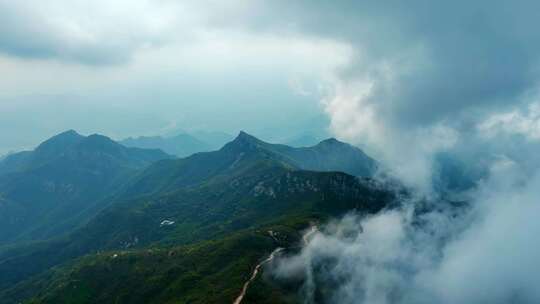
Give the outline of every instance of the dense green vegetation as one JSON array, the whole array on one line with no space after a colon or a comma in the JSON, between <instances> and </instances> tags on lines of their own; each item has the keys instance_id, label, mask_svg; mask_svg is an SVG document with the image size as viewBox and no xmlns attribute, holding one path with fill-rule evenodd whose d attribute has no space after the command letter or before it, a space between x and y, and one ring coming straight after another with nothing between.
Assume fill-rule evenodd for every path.
<instances>
[{"instance_id":1,"label":"dense green vegetation","mask_svg":"<svg viewBox=\"0 0 540 304\"><path fill-rule=\"evenodd\" d=\"M158 150L146 150L124 147L106 137L98 135L82 136L73 131L68 131L52 138L43 143L31 152L25 152L10 156L0 163L0 245L14 241L44 239L59 235L68 231L93 216L104 205L104 199L136 172L153 162L171 157Z\"/></svg>"},{"instance_id":2,"label":"dense green vegetation","mask_svg":"<svg viewBox=\"0 0 540 304\"><path fill-rule=\"evenodd\" d=\"M325 141L312 150L295 149L284 146L267 144L242 132L238 138L218 151L197 154L184 159L159 161L118 187L118 191L107 200L107 207L85 224L68 235L47 241L0 247L0 304L31 299L29 303L223 303L232 302L255 265L277 247L290 247L297 243L299 231L306 228L310 222L324 220L351 210L362 212L375 212L387 206L395 195L368 178L361 178L330 170L335 166L339 168L348 162L332 162L343 149L352 153L360 150L333 140ZM283 303L295 300L295 292L258 277L246 297L246 303ZM319 163L320 172L304 170L315 163ZM278 231L278 239L270 237L268 230ZM349 166L353 172L357 166Z\"/></svg>"},{"instance_id":3,"label":"dense green vegetation","mask_svg":"<svg viewBox=\"0 0 540 304\"><path fill-rule=\"evenodd\" d=\"M278 246L285 246L296 241L298 236L293 227L283 226L272 226L265 229L273 229L285 241L279 242L270 237L266 230L246 230L218 240L202 242L192 245L169 247L154 247L147 249L120 251L109 251L83 257L67 265L55 269L24 284L18 286L3 295L3 303L16 302L26 295L28 290L42 290L27 303L217 303L232 302L239 294L241 287L252 271L253 266ZM271 301L264 296L262 301L248 303L282 303L277 296ZM268 284L263 283L259 288L273 290ZM279 294L277 289L272 292Z\"/></svg>"}]
</instances>

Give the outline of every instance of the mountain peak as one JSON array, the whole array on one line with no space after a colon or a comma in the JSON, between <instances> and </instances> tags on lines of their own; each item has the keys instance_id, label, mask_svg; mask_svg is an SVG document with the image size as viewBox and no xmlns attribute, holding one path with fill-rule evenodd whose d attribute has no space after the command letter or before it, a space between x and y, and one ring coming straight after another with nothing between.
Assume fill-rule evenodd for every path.
<instances>
[{"instance_id":1,"label":"mountain peak","mask_svg":"<svg viewBox=\"0 0 540 304\"><path fill-rule=\"evenodd\" d=\"M349 145L345 143L340 141L335 138L329 138L322 141L317 145L320 146L320 145L327 146L336 146L347 145L347 146Z\"/></svg>"},{"instance_id":2,"label":"mountain peak","mask_svg":"<svg viewBox=\"0 0 540 304\"><path fill-rule=\"evenodd\" d=\"M248 143L257 144L263 142L254 136L247 133L243 131L240 131L238 135L233 141L233 142L242 143Z\"/></svg>"},{"instance_id":3,"label":"mountain peak","mask_svg":"<svg viewBox=\"0 0 540 304\"><path fill-rule=\"evenodd\" d=\"M238 150L243 151L248 150L252 150L265 144L264 142L249 134L243 131L240 131L238 135L235 139L224 146L223 149L231 150Z\"/></svg>"},{"instance_id":4,"label":"mountain peak","mask_svg":"<svg viewBox=\"0 0 540 304\"><path fill-rule=\"evenodd\" d=\"M73 130L68 130L52 137L40 144L36 149L38 151L50 151L50 152L65 148L74 144L78 142L85 137Z\"/></svg>"},{"instance_id":5,"label":"mountain peak","mask_svg":"<svg viewBox=\"0 0 540 304\"><path fill-rule=\"evenodd\" d=\"M324 139L326 140L321 141L321 143L341 143L341 142L337 140L338 139L331 137L333 138Z\"/></svg>"},{"instance_id":6,"label":"mountain peak","mask_svg":"<svg viewBox=\"0 0 540 304\"><path fill-rule=\"evenodd\" d=\"M74 130L72 129L65 131L58 134L45 141L46 142L53 140L68 139L79 139L83 137L84 137Z\"/></svg>"},{"instance_id":7,"label":"mountain peak","mask_svg":"<svg viewBox=\"0 0 540 304\"><path fill-rule=\"evenodd\" d=\"M88 139L97 140L111 141L113 140L108 137L107 136L95 133L96 134L92 134L87 137Z\"/></svg>"},{"instance_id":8,"label":"mountain peak","mask_svg":"<svg viewBox=\"0 0 540 304\"><path fill-rule=\"evenodd\" d=\"M85 138L80 143L77 147L77 149L88 151L97 150L104 152L106 151L110 153L121 153L120 151L124 150L125 147L106 136L98 134L92 134Z\"/></svg>"},{"instance_id":9,"label":"mountain peak","mask_svg":"<svg viewBox=\"0 0 540 304\"><path fill-rule=\"evenodd\" d=\"M255 137L242 130L238 133L237 140L238 138L243 139L256 139Z\"/></svg>"},{"instance_id":10,"label":"mountain peak","mask_svg":"<svg viewBox=\"0 0 540 304\"><path fill-rule=\"evenodd\" d=\"M57 135L58 136L81 136L78 132L73 129L69 129L69 130L63 132Z\"/></svg>"}]
</instances>

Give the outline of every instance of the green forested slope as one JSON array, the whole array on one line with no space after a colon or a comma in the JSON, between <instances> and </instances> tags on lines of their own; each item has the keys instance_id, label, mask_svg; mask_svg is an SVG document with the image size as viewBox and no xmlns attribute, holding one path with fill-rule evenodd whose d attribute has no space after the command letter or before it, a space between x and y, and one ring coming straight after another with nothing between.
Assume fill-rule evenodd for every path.
<instances>
[{"instance_id":1,"label":"green forested slope","mask_svg":"<svg viewBox=\"0 0 540 304\"><path fill-rule=\"evenodd\" d=\"M49 241L0 249L0 303L30 299L32 303L223 303L232 302L255 265L277 247L291 248L297 244L299 232L314 221L320 221L353 210L368 213L375 212L387 206L395 195L368 178L358 178L345 173L305 171L286 155L261 146L265 144L242 133L238 138L217 152L201 153L185 159L159 161L122 187L108 207L83 226L67 236ZM265 280L258 279L248 293L245 303L283 303L294 299L294 294ZM279 239L270 237L268 230L279 231ZM272 294L265 297L257 297L257 293Z\"/></svg>"}]
</instances>

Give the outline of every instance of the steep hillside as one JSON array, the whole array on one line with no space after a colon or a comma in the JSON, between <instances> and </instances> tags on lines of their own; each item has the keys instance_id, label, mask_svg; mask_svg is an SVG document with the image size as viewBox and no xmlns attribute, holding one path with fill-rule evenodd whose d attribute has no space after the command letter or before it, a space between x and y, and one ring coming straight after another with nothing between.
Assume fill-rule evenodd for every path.
<instances>
[{"instance_id":1,"label":"steep hillside","mask_svg":"<svg viewBox=\"0 0 540 304\"><path fill-rule=\"evenodd\" d=\"M246 230L232 234L222 239L181 246L104 252L86 256L62 267L55 269L15 287L1 294L0 303L15 303L30 297L29 303L185 303L215 304L230 303L237 297L243 284L250 274L254 265L277 247L285 247L297 242L299 238L297 231L301 226L291 223L283 225L275 225L256 230ZM244 303L284 303L283 291L264 282L251 289ZM268 231L272 231L274 237L270 236Z\"/></svg>"},{"instance_id":2,"label":"steep hillside","mask_svg":"<svg viewBox=\"0 0 540 304\"><path fill-rule=\"evenodd\" d=\"M255 149L268 151L280 157L285 161L292 165L304 170L319 171L338 171L347 173L351 175L366 177L372 176L377 167L376 161L369 157L360 149L332 138L322 141L316 146L296 148L285 145L266 143L242 131L236 140L241 142Z\"/></svg>"},{"instance_id":3,"label":"steep hillside","mask_svg":"<svg viewBox=\"0 0 540 304\"><path fill-rule=\"evenodd\" d=\"M262 141L244 132L240 132L237 138L217 151L196 154L184 159L160 161L146 169L133 184L125 192L134 195L171 191L183 187L195 185L211 177L243 174L242 168L247 167L255 160L269 160L277 162L286 168L316 171L341 171L355 176L370 177L377 168L376 162L357 148L333 139L326 140L313 147L307 148L293 148L285 145L271 144Z\"/></svg>"},{"instance_id":4,"label":"steep hillside","mask_svg":"<svg viewBox=\"0 0 540 304\"><path fill-rule=\"evenodd\" d=\"M295 239L287 236L283 244L276 244L268 234L268 230L277 231L281 226L294 227L293 231L299 231L314 221L321 221L351 210L368 213L375 212L388 205L393 200L393 194L376 186L372 181L359 179L342 173L323 173L291 170L268 166L261 170L252 168L248 174L222 182L209 182L195 189L186 189L160 196L152 196L124 202L110 208L66 240L20 251L19 255L4 259L0 255L0 271L10 274L10 285L61 262L88 253L98 253L82 260L74 266L66 267L54 275L57 287L46 286L49 279L32 279L20 285L16 291L8 290L4 296L20 293L36 284L40 285L44 294L39 303L57 303L58 299L65 299L66 294L79 298L82 291L87 298L80 303L90 303L97 298L106 303L115 299L121 299L119 303L131 303L132 298L123 296L128 289L148 284L155 284L155 290L142 290L146 303L159 303L165 298L169 300L189 299L195 303L222 303L240 290L245 273L258 260L278 246L290 246ZM221 244L211 251L190 251L186 259L199 262L176 262L167 255L170 247L182 244L190 248L207 248L205 244ZM242 231L264 231L264 238L260 236L235 244L231 237ZM192 286L199 286L200 282L211 282L228 289L218 289L214 295L209 295ZM117 250L128 250L120 261L132 261L122 266L110 260ZM174 265L185 270L177 274L177 283L165 279ZM223 265L219 272L206 272L201 270L212 266L214 262ZM85 289L74 295L68 292L72 283ZM252 242L263 242L264 246L251 249ZM214 273L219 278L230 278L225 281L212 279ZM218 255L213 259L207 260L206 255ZM113 284L102 284L105 279L109 282L118 282ZM178 291L169 294L169 289Z\"/></svg>"},{"instance_id":5,"label":"steep hillside","mask_svg":"<svg viewBox=\"0 0 540 304\"><path fill-rule=\"evenodd\" d=\"M396 195L369 178L361 178L337 171L333 166L340 163L326 162L323 172L305 170L304 166L321 167L319 160L336 158L343 151L360 151L345 144L330 140L308 149L297 149L265 143L245 133L241 133L237 138L218 151L196 154L185 159L159 161L142 172L115 195L113 202L85 225L67 236L46 242L9 247L0 251L0 284L0 298L20 300L33 297L32 303L139 303L227 303L240 290L247 270L277 246L292 246L300 231L314 221L320 221L353 210L363 213L376 212L388 206ZM276 292L276 300L255 303L282 303L281 291L266 286L262 292ZM267 232L280 229L288 231L280 242ZM195 286L205 286L219 289L214 294L203 293ZM52 267L61 265L58 269L47 271ZM140 291L131 294L128 290Z\"/></svg>"},{"instance_id":6,"label":"steep hillside","mask_svg":"<svg viewBox=\"0 0 540 304\"><path fill-rule=\"evenodd\" d=\"M0 279L0 286L14 283L59 263L81 255L102 250L137 248L152 245L188 244L202 240L222 237L237 230L251 228L286 217L297 216L317 218L341 214L346 211L355 209L363 212L375 212L388 205L393 197L392 193L374 185L372 181L359 179L342 173L295 171L268 163L257 163L242 174L226 179L222 177L211 179L196 187L184 188L171 193L155 194L118 202L102 212L86 225L65 239L9 250L0 254L0 272L10 274L3 283Z\"/></svg>"}]
</instances>

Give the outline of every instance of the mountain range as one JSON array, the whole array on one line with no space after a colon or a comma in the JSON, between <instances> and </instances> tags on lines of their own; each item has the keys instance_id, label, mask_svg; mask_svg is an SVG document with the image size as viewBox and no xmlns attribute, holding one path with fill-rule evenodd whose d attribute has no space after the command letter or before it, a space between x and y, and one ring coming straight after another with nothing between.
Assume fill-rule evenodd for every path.
<instances>
[{"instance_id":1,"label":"mountain range","mask_svg":"<svg viewBox=\"0 0 540 304\"><path fill-rule=\"evenodd\" d=\"M194 137L187 134L182 134L172 137L151 136L147 137L143 136L135 138L130 137L119 142L121 144L127 147L133 147L149 149L153 149L155 148L160 149L166 153L180 157L185 157L198 152L204 152L212 150L210 145L201 141Z\"/></svg>"},{"instance_id":2,"label":"mountain range","mask_svg":"<svg viewBox=\"0 0 540 304\"><path fill-rule=\"evenodd\" d=\"M120 186L137 171L158 160L172 157L159 150L153 150L125 147L104 136L98 135L83 136L73 131L68 131L51 138L38 146L35 150L12 154L0 163L0 225L0 244L15 240L23 240L44 239L64 232L77 225L78 219L86 213L86 217L92 216L100 207L100 201Z\"/></svg>"},{"instance_id":3,"label":"mountain range","mask_svg":"<svg viewBox=\"0 0 540 304\"><path fill-rule=\"evenodd\" d=\"M119 143L128 147L133 147L149 149L160 149L166 153L180 157L186 157L198 152L206 152L219 149L221 147L234 138L228 134L220 132L214 132L196 131L192 133L194 134L182 133L170 136L148 136L130 137L120 141Z\"/></svg>"},{"instance_id":4,"label":"mountain range","mask_svg":"<svg viewBox=\"0 0 540 304\"><path fill-rule=\"evenodd\" d=\"M0 164L0 180L12 187L0 185L0 200L5 218L23 218L5 225L10 229L2 236L6 245L0 248L0 303L224 303L233 301L255 263L277 247L293 248L301 239L301 231L313 223L353 210L364 213L376 212L392 203L395 193L370 178L378 168L377 162L357 148L333 139L325 140L312 147L298 148L264 142L244 132L217 151L196 153L188 157L176 159L161 151L125 147L103 136L95 135L85 137L71 131L51 138L33 151L12 155ZM267 281L258 281L246 296L246 303L284 303L293 298L288 291ZM255 292L269 293L273 296L249 300Z\"/></svg>"}]
</instances>

